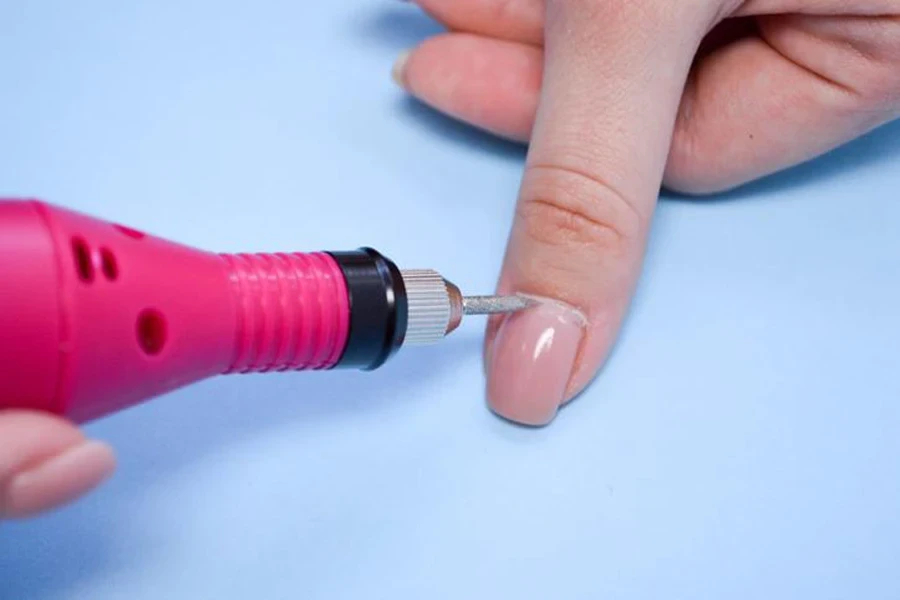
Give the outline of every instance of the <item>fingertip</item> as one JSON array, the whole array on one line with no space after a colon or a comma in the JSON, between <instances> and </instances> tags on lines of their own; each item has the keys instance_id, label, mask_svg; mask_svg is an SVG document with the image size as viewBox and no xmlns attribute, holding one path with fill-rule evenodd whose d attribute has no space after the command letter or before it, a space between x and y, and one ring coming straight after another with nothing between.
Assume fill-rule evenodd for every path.
<instances>
[{"instance_id":1,"label":"fingertip","mask_svg":"<svg viewBox=\"0 0 900 600\"><path fill-rule=\"evenodd\" d=\"M89 455L96 471L101 478L101 482L111 476L117 468L118 462L114 449L107 443L99 440L89 440L83 445L89 447Z\"/></svg>"},{"instance_id":2,"label":"fingertip","mask_svg":"<svg viewBox=\"0 0 900 600\"><path fill-rule=\"evenodd\" d=\"M14 474L0 489L0 518L20 518L29 517L66 504L96 488L111 476L116 467L116 459L113 451L107 444L93 440L85 440L45 459L36 465L30 466Z\"/></svg>"},{"instance_id":3,"label":"fingertip","mask_svg":"<svg viewBox=\"0 0 900 600\"><path fill-rule=\"evenodd\" d=\"M555 419L560 407L568 401L570 394L570 383L585 335L587 321L580 311L555 301L541 299L534 307L507 317L500 326L493 340L489 342L487 395L489 405L494 413L510 421L527 426L540 427L548 425Z\"/></svg>"},{"instance_id":4,"label":"fingertip","mask_svg":"<svg viewBox=\"0 0 900 600\"><path fill-rule=\"evenodd\" d=\"M392 65L392 78L402 89L430 107L451 117L505 138L525 142L529 137L536 113L542 75L542 53L540 49L518 43L502 41L464 33L450 33L432 37L410 51L402 53Z\"/></svg>"},{"instance_id":5,"label":"fingertip","mask_svg":"<svg viewBox=\"0 0 900 600\"><path fill-rule=\"evenodd\" d=\"M408 50L399 55L392 66L391 75L394 82L403 89L407 89L406 78L406 67L412 52Z\"/></svg>"},{"instance_id":6,"label":"fingertip","mask_svg":"<svg viewBox=\"0 0 900 600\"><path fill-rule=\"evenodd\" d=\"M502 421L511 425L529 429L540 429L548 427L555 421L558 413L558 408L541 415L525 414L519 410L505 411L503 407L499 407L489 403L488 406L493 415Z\"/></svg>"}]
</instances>

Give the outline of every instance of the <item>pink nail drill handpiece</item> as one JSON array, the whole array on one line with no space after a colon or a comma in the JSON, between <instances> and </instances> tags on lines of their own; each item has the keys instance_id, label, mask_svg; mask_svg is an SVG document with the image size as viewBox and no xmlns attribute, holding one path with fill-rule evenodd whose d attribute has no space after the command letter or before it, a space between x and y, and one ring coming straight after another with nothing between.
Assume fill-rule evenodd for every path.
<instances>
[{"instance_id":1,"label":"pink nail drill handpiece","mask_svg":"<svg viewBox=\"0 0 900 600\"><path fill-rule=\"evenodd\" d=\"M52 412L81 423L92 420L217 374L344 368L377 369L403 345L437 342L458 326L464 314L513 313L529 303L519 296L463 298L457 287L431 270L400 271L393 262L371 249L343 252L252 254L216 254L187 247L125 227L36 201L0 200L0 408L22 408Z\"/></svg>"}]
</instances>

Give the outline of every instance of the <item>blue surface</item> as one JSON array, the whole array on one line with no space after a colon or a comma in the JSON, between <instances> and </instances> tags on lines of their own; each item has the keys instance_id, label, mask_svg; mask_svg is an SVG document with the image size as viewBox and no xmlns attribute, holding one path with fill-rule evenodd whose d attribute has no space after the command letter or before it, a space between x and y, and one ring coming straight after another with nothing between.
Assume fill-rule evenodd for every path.
<instances>
[{"instance_id":1,"label":"blue surface","mask_svg":"<svg viewBox=\"0 0 900 600\"><path fill-rule=\"evenodd\" d=\"M480 323L470 324L444 346L401 355L382 372L307 374L213 380L95 424L89 432L112 442L120 452L120 471L106 488L69 508L29 523L0 525L0 595L2 599L458 598L896 600L900 595L900 311L900 126L895 124L814 163L710 202L665 201L659 211L643 284L619 348L601 379L549 429L524 431L493 418L484 407ZM4 0L0 13L0 193L34 195L210 249L299 250L376 245L405 266L437 267L472 292L493 288L523 160L523 151L451 123L404 99L387 76L395 54L437 29L412 7L360 0L337 2L200 0L132 3Z\"/></svg>"}]
</instances>

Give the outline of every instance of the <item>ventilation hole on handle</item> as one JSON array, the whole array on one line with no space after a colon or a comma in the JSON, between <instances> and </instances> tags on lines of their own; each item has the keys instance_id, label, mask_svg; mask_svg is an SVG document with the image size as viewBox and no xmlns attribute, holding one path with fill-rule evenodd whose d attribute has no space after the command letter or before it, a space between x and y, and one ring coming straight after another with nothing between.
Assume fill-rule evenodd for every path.
<instances>
[{"instance_id":1,"label":"ventilation hole on handle","mask_svg":"<svg viewBox=\"0 0 900 600\"><path fill-rule=\"evenodd\" d=\"M153 356L158 355L163 349L167 340L167 325L165 319L162 314L155 310L151 309L146 309L139 314L136 326L136 332L139 345L143 352L148 355Z\"/></svg>"},{"instance_id":2,"label":"ventilation hole on handle","mask_svg":"<svg viewBox=\"0 0 900 600\"><path fill-rule=\"evenodd\" d=\"M138 240L144 239L146 236L146 234L126 226L115 224L114 227L116 229L121 233L131 238Z\"/></svg>"},{"instance_id":3,"label":"ventilation hole on handle","mask_svg":"<svg viewBox=\"0 0 900 600\"><path fill-rule=\"evenodd\" d=\"M86 283L91 283L94 278L94 268L89 248L86 242L81 238L72 238L71 244L75 266L79 279Z\"/></svg>"},{"instance_id":4,"label":"ventilation hole on handle","mask_svg":"<svg viewBox=\"0 0 900 600\"><path fill-rule=\"evenodd\" d=\"M114 281L118 278L119 272L116 256L108 249L103 247L100 252L100 260L102 272L109 281Z\"/></svg>"}]
</instances>

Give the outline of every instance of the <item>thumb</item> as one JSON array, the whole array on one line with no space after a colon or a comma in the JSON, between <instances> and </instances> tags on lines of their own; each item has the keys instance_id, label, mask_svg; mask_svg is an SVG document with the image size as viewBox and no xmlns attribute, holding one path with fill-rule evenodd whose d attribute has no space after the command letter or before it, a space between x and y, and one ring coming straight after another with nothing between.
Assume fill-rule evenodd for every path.
<instances>
[{"instance_id":1,"label":"thumb","mask_svg":"<svg viewBox=\"0 0 900 600\"><path fill-rule=\"evenodd\" d=\"M115 467L115 460L112 451L105 444L85 439L83 433L70 423L52 415L34 412L2 410L0 414L0 520L29 517L67 503L97 486L111 474Z\"/></svg>"},{"instance_id":2,"label":"thumb","mask_svg":"<svg viewBox=\"0 0 900 600\"><path fill-rule=\"evenodd\" d=\"M545 73L538 112L499 288L502 293L517 292L544 300L535 307L491 323L487 341L488 399L494 411L508 419L530 425L545 425L554 418L559 407L589 383L613 345L639 276L649 224L658 195L683 88L699 42L719 16L712 2L677 3L664 0L548 0L545 39Z\"/></svg>"}]
</instances>

